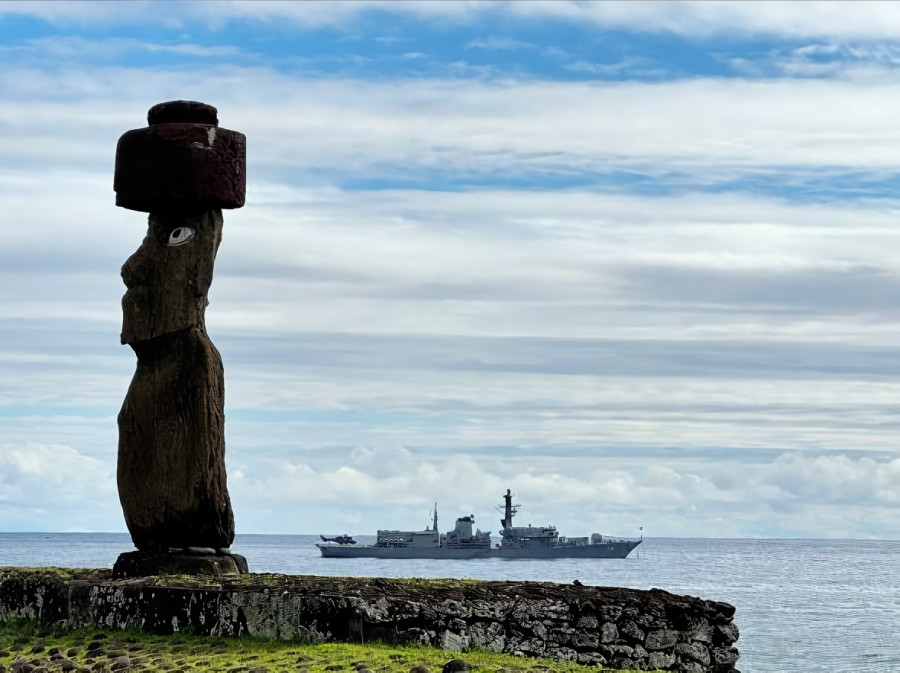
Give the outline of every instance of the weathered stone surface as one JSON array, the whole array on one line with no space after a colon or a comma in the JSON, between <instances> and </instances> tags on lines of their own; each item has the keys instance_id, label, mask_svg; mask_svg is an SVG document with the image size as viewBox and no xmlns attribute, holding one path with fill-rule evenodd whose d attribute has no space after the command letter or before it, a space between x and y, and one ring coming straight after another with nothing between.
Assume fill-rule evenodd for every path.
<instances>
[{"instance_id":1,"label":"weathered stone surface","mask_svg":"<svg viewBox=\"0 0 900 673\"><path fill-rule=\"evenodd\" d=\"M113 580L76 578L68 583L67 603L61 619L73 627L101 624L108 629L141 629L164 635L187 628L198 634L224 636L255 636L316 642L332 641L410 643L457 648L473 647L619 668L733 672L737 654L732 642L705 643L690 636L715 630L716 639L726 639L738 631L717 626L730 624L711 602L664 592L526 582L492 582L462 583L446 580L402 580L248 575L239 580L207 578L161 587L154 578ZM23 584L20 576L0 570L0 596L11 595L6 582ZM99 664L111 661L102 656L103 640L88 644ZM635 640L638 619L649 626L645 645ZM34 613L35 598L25 595L15 605ZM19 610L0 603L0 613L14 618ZM685 630L672 628L672 617L680 609L679 621ZM612 623L605 616L618 613L622 620ZM32 583L28 591L36 592L39 583ZM122 653L110 647L110 655Z\"/></svg>"},{"instance_id":2,"label":"weathered stone surface","mask_svg":"<svg viewBox=\"0 0 900 673\"><path fill-rule=\"evenodd\" d=\"M586 631L578 631L571 637L571 643L580 650L595 650L601 639L596 632Z\"/></svg>"},{"instance_id":3,"label":"weathered stone surface","mask_svg":"<svg viewBox=\"0 0 900 673\"><path fill-rule=\"evenodd\" d=\"M149 127L129 131L122 135L117 144L114 184L117 205L128 209L156 213L185 212L223 208L238 208L244 206L246 185L246 138L242 133L218 127L217 114L213 106L187 101L173 101L155 106L148 112Z\"/></svg>"},{"instance_id":4,"label":"weathered stone surface","mask_svg":"<svg viewBox=\"0 0 900 673\"><path fill-rule=\"evenodd\" d=\"M502 652L505 648L506 638L506 634L505 630L501 624L497 622L474 622L468 626L469 642L470 647L496 652Z\"/></svg>"},{"instance_id":5,"label":"weathered stone surface","mask_svg":"<svg viewBox=\"0 0 900 673\"><path fill-rule=\"evenodd\" d=\"M710 624L705 622L693 627L690 631L690 640L706 643L711 643L713 638L713 626Z\"/></svg>"},{"instance_id":6,"label":"weathered stone surface","mask_svg":"<svg viewBox=\"0 0 900 673\"><path fill-rule=\"evenodd\" d=\"M738 660L739 653L736 647L728 647L726 648L717 648L713 650L713 659L716 667L716 671L725 670L732 670L726 667L732 665Z\"/></svg>"},{"instance_id":7,"label":"weathered stone surface","mask_svg":"<svg viewBox=\"0 0 900 673\"><path fill-rule=\"evenodd\" d=\"M653 669L669 670L677 660L674 654L669 654L661 652L650 652L648 659L649 666Z\"/></svg>"},{"instance_id":8,"label":"weathered stone surface","mask_svg":"<svg viewBox=\"0 0 900 673\"><path fill-rule=\"evenodd\" d=\"M629 620L630 621L624 621L618 629L620 635L635 643L643 643L645 638L645 634L634 622Z\"/></svg>"},{"instance_id":9,"label":"weathered stone surface","mask_svg":"<svg viewBox=\"0 0 900 673\"><path fill-rule=\"evenodd\" d=\"M739 630L736 624L732 623L725 624L719 624L715 626L713 637L713 642L720 643L728 643L736 641L739 636Z\"/></svg>"},{"instance_id":10,"label":"weathered stone surface","mask_svg":"<svg viewBox=\"0 0 900 673\"><path fill-rule=\"evenodd\" d=\"M217 109L211 105L196 101L177 100L160 103L153 106L148 110L147 119L149 125L172 123L185 123L202 124L216 126L218 125Z\"/></svg>"},{"instance_id":11,"label":"weathered stone surface","mask_svg":"<svg viewBox=\"0 0 900 673\"><path fill-rule=\"evenodd\" d=\"M673 647L678 640L678 636L676 632L668 629L660 629L648 633L643 646L648 650L652 651L657 650L661 650Z\"/></svg>"},{"instance_id":12,"label":"weathered stone surface","mask_svg":"<svg viewBox=\"0 0 900 673\"><path fill-rule=\"evenodd\" d=\"M588 652L579 652L576 657L576 663L589 666L603 666L607 663L605 657L597 652L590 651Z\"/></svg>"},{"instance_id":13,"label":"weathered stone surface","mask_svg":"<svg viewBox=\"0 0 900 673\"><path fill-rule=\"evenodd\" d=\"M584 615L578 619L576 624L577 628L584 629L594 629L594 630L598 628L598 621L596 615Z\"/></svg>"},{"instance_id":14,"label":"weathered stone surface","mask_svg":"<svg viewBox=\"0 0 900 673\"><path fill-rule=\"evenodd\" d=\"M69 577L56 572L52 569L33 569L25 573L9 572L4 573L0 567L0 622L4 622L13 617L28 619L49 623L59 622L67 617L68 609L68 583Z\"/></svg>"},{"instance_id":15,"label":"weathered stone surface","mask_svg":"<svg viewBox=\"0 0 900 673\"><path fill-rule=\"evenodd\" d=\"M211 556L216 554L215 549L208 547L186 547L186 554L205 556Z\"/></svg>"},{"instance_id":16,"label":"weathered stone surface","mask_svg":"<svg viewBox=\"0 0 900 673\"><path fill-rule=\"evenodd\" d=\"M173 554L163 554L137 551L120 554L113 568L113 577L119 579L154 576L162 574L179 575L205 575L217 577L236 577L242 573L232 556Z\"/></svg>"},{"instance_id":17,"label":"weathered stone surface","mask_svg":"<svg viewBox=\"0 0 900 673\"><path fill-rule=\"evenodd\" d=\"M124 670L130 668L131 664L131 659L127 656L120 656L110 661L109 667L113 671L117 671Z\"/></svg>"},{"instance_id":18,"label":"weathered stone surface","mask_svg":"<svg viewBox=\"0 0 900 673\"><path fill-rule=\"evenodd\" d=\"M237 554L233 553L229 553L224 555L230 556L235 563L238 569L241 574L249 574L248 562L244 556Z\"/></svg>"},{"instance_id":19,"label":"weathered stone surface","mask_svg":"<svg viewBox=\"0 0 900 673\"><path fill-rule=\"evenodd\" d=\"M709 666L711 662L711 658L708 649L701 643L694 642L692 643L678 643L675 647L675 653L683 660L688 660L696 662L705 667Z\"/></svg>"},{"instance_id":20,"label":"weathered stone surface","mask_svg":"<svg viewBox=\"0 0 900 673\"><path fill-rule=\"evenodd\" d=\"M619 636L617 626L613 623L607 622L602 625L601 630L601 634L600 641L606 644L612 643L618 640Z\"/></svg>"},{"instance_id":21,"label":"weathered stone surface","mask_svg":"<svg viewBox=\"0 0 900 673\"><path fill-rule=\"evenodd\" d=\"M469 647L468 637L448 630L441 633L438 644L442 649L454 651L461 651Z\"/></svg>"},{"instance_id":22,"label":"weathered stone surface","mask_svg":"<svg viewBox=\"0 0 900 673\"><path fill-rule=\"evenodd\" d=\"M153 552L195 545L214 548L231 545L234 535L234 521L226 484L224 424L224 373L221 358L205 331L205 309L223 224L221 211L206 211L186 217L150 214L148 233L140 247L123 265L122 277L128 289L123 298L122 342L131 345L139 361L118 417L117 486L126 524L137 550ZM192 230L192 239L184 245L168 245L171 232Z\"/></svg>"}]
</instances>

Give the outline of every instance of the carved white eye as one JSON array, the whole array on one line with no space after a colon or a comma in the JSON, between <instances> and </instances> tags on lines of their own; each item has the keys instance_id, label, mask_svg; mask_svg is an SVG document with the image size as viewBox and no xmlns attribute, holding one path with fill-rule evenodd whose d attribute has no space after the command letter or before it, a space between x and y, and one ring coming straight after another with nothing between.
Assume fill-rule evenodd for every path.
<instances>
[{"instance_id":1,"label":"carved white eye","mask_svg":"<svg viewBox=\"0 0 900 673\"><path fill-rule=\"evenodd\" d=\"M177 246L185 244L195 236L195 230L187 226L183 226L174 229L170 234L168 242L168 246Z\"/></svg>"}]
</instances>

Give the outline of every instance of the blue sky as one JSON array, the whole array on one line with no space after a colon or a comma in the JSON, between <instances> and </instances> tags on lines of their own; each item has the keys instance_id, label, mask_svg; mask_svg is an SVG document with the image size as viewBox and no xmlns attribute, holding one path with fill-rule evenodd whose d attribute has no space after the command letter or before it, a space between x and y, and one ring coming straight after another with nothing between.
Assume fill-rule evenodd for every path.
<instances>
[{"instance_id":1,"label":"blue sky","mask_svg":"<svg viewBox=\"0 0 900 673\"><path fill-rule=\"evenodd\" d=\"M112 176L116 139L128 129L144 126L150 105L172 99L198 99L218 107L220 124L248 136L248 192L246 208L227 212L206 323L225 361L228 481L239 532L373 532L376 528L424 525L433 500L446 516L473 512L488 530L504 489L516 491L528 520L557 523L563 532L736 537L899 537L900 533L900 379L900 232L898 221L900 10L891 3L459 2L2 3L0 7L0 375L0 531L125 530L115 491L116 416L135 365L130 349L119 345L121 265L144 237L146 217L114 207Z\"/></svg>"}]
</instances>

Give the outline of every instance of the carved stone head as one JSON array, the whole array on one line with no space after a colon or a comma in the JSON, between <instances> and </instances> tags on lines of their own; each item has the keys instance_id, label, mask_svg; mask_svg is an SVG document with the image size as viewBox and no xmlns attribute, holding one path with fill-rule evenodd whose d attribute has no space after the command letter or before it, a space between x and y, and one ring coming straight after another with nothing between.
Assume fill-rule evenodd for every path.
<instances>
[{"instance_id":1,"label":"carved stone head","mask_svg":"<svg viewBox=\"0 0 900 673\"><path fill-rule=\"evenodd\" d=\"M123 321L121 340L122 344L132 344L191 327L205 328L204 318L208 292L213 276L214 262L222 234L222 216L220 210L207 210L190 217L150 214L147 234L139 248L122 266L122 277L128 289L122 299Z\"/></svg>"}]
</instances>

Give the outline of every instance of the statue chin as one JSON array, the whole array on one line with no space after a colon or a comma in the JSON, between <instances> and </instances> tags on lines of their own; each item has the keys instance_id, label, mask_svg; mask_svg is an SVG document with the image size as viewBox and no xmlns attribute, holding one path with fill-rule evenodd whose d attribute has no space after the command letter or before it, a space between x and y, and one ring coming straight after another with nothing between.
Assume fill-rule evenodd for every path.
<instances>
[{"instance_id":1,"label":"statue chin","mask_svg":"<svg viewBox=\"0 0 900 673\"><path fill-rule=\"evenodd\" d=\"M153 307L153 302L147 298L148 292L142 289L138 290L129 289L123 297L123 319L120 340L122 344L134 346L138 344L155 340L167 335L194 328L205 332L205 318L204 314L205 298L184 297L182 310L172 313L165 319L159 319L151 324L146 315L159 313L140 306Z\"/></svg>"}]
</instances>

